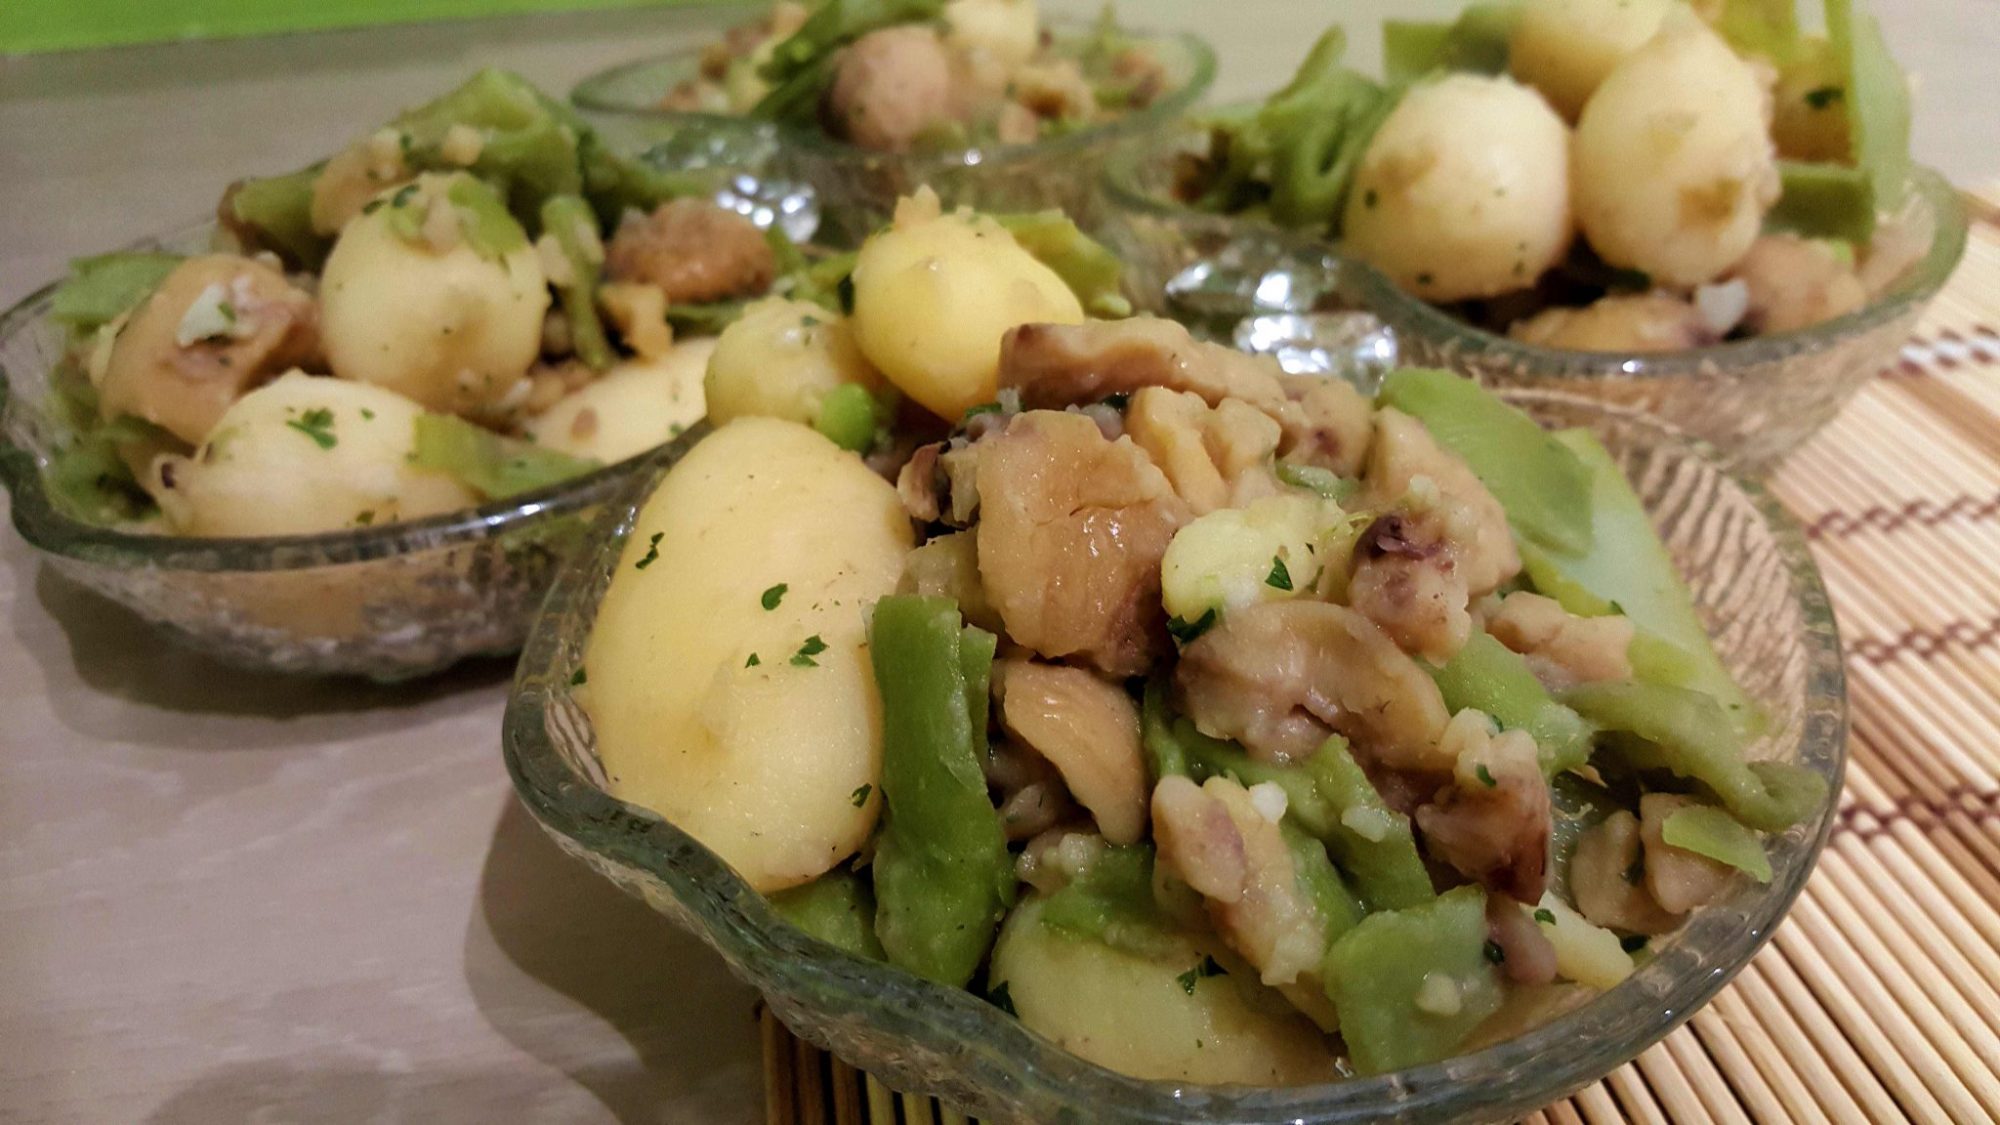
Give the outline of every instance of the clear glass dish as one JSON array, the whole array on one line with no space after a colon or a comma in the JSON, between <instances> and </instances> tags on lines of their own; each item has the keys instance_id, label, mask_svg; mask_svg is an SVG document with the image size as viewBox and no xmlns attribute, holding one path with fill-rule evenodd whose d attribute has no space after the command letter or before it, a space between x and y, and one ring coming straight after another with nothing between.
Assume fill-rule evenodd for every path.
<instances>
[{"instance_id":1,"label":"clear glass dish","mask_svg":"<svg viewBox=\"0 0 2000 1125\"><path fill-rule=\"evenodd\" d=\"M594 540L560 575L524 652L505 719L503 739L507 764L523 803L563 848L704 940L802 1037L906 1090L934 1095L985 1120L1037 1122L1376 1122L1509 1121L1594 1081L1672 1031L1728 982L1772 934L1803 885L1833 823L1833 802L1814 819L1772 840L1773 881L1750 887L1698 914L1682 932L1654 943L1657 955L1619 987L1520 1037L1449 1061L1382 1076L1294 1089L1204 1087L1128 1079L1069 1055L980 999L838 951L782 923L764 901L712 853L670 823L608 795L589 720L571 687L595 613L648 482L636 482L621 504L603 515ZM1799 531L1762 487L1723 471L1708 452L1638 413L1561 393L1522 391L1508 396L1551 424L1590 426L1611 444L1658 524L1730 668L1771 712L1772 732L1753 749L1753 756L1805 763L1838 788L1845 762L1846 698L1838 638L1821 581ZM669 461L687 452L695 434L669 447Z\"/></svg>"},{"instance_id":2,"label":"clear glass dish","mask_svg":"<svg viewBox=\"0 0 2000 1125\"><path fill-rule=\"evenodd\" d=\"M582 80L571 92L571 102L616 150L630 154L664 146L686 151L704 138L738 136L737 147L763 145L770 159L759 164L768 176L814 188L825 223L821 234L843 244L857 242L889 219L896 199L927 183L950 205L961 204L993 210L1063 209L1082 222L1101 202L1100 175L1119 142L1164 130L1203 98L1215 76L1215 54L1204 41L1191 35L1132 34L1156 53L1169 75L1168 90L1148 107L1108 122L1028 144L990 146L938 152L888 153L860 148L814 130L779 127L738 117L662 110L659 102L676 84L699 73L701 49L692 48L621 65ZM1057 37L1086 35L1087 26L1058 23Z\"/></svg>"},{"instance_id":3,"label":"clear glass dish","mask_svg":"<svg viewBox=\"0 0 2000 1125\"><path fill-rule=\"evenodd\" d=\"M635 476L648 476L649 455L520 497L430 519L306 536L232 539L192 538L120 530L75 519L56 504L46 489L42 470L73 433L53 403L50 381L67 345L67 330L50 317L51 285L0 316L0 480L11 494L13 525L58 572L141 615L179 640L237 666L292 673L354 675L388 681L427 675L471 656L510 654L520 648L535 610L564 560L583 541L597 508ZM131 247L193 253L208 250L215 228L205 223Z\"/></svg>"},{"instance_id":4,"label":"clear glass dish","mask_svg":"<svg viewBox=\"0 0 2000 1125\"><path fill-rule=\"evenodd\" d=\"M1404 362L1448 368L1491 385L1565 391L1646 412L1719 449L1731 466L1765 473L1830 421L1867 380L1892 364L1927 306L1964 254L1969 223L1964 200L1937 172L1915 167L1900 220L1925 239L1928 249L1880 298L1859 311L1809 329L1668 354L1628 355L1536 347L1478 328L1406 292L1364 263L1343 263L1347 297L1372 312L1396 333ZM1266 221L1213 215L1184 206L1171 196L1174 157L1183 149L1172 138L1124 145L1107 163L1104 188L1115 217L1104 221L1104 237L1128 250L1127 267L1153 279L1168 280L1204 253L1195 247L1218 236L1283 245L1249 232L1276 230Z\"/></svg>"}]
</instances>

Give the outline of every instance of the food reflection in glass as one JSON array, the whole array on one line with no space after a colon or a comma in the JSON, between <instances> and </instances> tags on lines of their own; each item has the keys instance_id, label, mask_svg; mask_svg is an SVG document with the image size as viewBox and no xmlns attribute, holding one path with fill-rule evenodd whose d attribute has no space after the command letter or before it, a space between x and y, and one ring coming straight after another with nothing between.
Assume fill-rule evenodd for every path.
<instances>
[{"instance_id":1,"label":"food reflection in glass","mask_svg":"<svg viewBox=\"0 0 2000 1125\"><path fill-rule=\"evenodd\" d=\"M733 29L704 52L700 73L677 84L659 103L668 111L741 115L798 126L865 149L884 152L929 152L1028 143L1118 118L1151 105L1169 86L1169 73L1142 41L1128 40L1108 8L1090 35L1058 38L1042 25L1037 0L902 0L890 3L830 0L812 7L790 0L779 0L760 21Z\"/></svg>"}]
</instances>

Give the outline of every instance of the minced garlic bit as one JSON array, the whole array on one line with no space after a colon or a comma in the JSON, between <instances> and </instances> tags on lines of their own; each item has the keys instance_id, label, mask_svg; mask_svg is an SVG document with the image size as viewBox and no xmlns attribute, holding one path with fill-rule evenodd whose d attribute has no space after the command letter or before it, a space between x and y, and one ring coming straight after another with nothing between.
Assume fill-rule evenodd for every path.
<instances>
[{"instance_id":1,"label":"minced garlic bit","mask_svg":"<svg viewBox=\"0 0 2000 1125\"><path fill-rule=\"evenodd\" d=\"M1380 842L1388 836L1392 826L1390 815L1383 810L1356 805L1343 810L1340 819L1342 825L1369 842Z\"/></svg>"},{"instance_id":2,"label":"minced garlic bit","mask_svg":"<svg viewBox=\"0 0 2000 1125\"><path fill-rule=\"evenodd\" d=\"M1446 1018L1456 1016L1461 1011L1463 1004L1462 991L1457 981L1448 974L1431 972L1426 974L1414 998L1414 1004L1417 1009L1430 1015Z\"/></svg>"},{"instance_id":3,"label":"minced garlic bit","mask_svg":"<svg viewBox=\"0 0 2000 1125\"><path fill-rule=\"evenodd\" d=\"M941 217L943 210L941 199L930 185L924 185L915 192L898 200L892 221L894 226L901 228L912 226L935 220Z\"/></svg>"},{"instance_id":4,"label":"minced garlic bit","mask_svg":"<svg viewBox=\"0 0 2000 1125\"><path fill-rule=\"evenodd\" d=\"M1284 789L1274 782L1265 781L1251 787L1246 791L1252 805L1268 822L1277 823L1282 819L1288 807L1288 798Z\"/></svg>"},{"instance_id":5,"label":"minced garlic bit","mask_svg":"<svg viewBox=\"0 0 2000 1125\"><path fill-rule=\"evenodd\" d=\"M198 342L218 338L238 338L245 334L232 289L216 281L205 287L189 305L176 330L175 340L179 347L186 348Z\"/></svg>"},{"instance_id":6,"label":"minced garlic bit","mask_svg":"<svg viewBox=\"0 0 2000 1125\"><path fill-rule=\"evenodd\" d=\"M404 167L403 158L404 136L398 129L385 126L368 137L365 151L371 172L380 172L373 178L384 179L400 176Z\"/></svg>"},{"instance_id":7,"label":"minced garlic bit","mask_svg":"<svg viewBox=\"0 0 2000 1125\"><path fill-rule=\"evenodd\" d=\"M440 145L440 154L445 161L457 166L468 167L476 163L483 151L484 138L478 129L462 123L454 123L446 131Z\"/></svg>"},{"instance_id":8,"label":"minced garlic bit","mask_svg":"<svg viewBox=\"0 0 2000 1125\"><path fill-rule=\"evenodd\" d=\"M503 415L518 408L526 402L534 387L534 381L524 376L518 379L501 398L493 404L493 410Z\"/></svg>"},{"instance_id":9,"label":"minced garlic bit","mask_svg":"<svg viewBox=\"0 0 2000 1125\"><path fill-rule=\"evenodd\" d=\"M1418 474L1412 477L1407 490L1407 498L1413 507L1424 510L1435 508L1442 503L1443 495L1440 487L1435 480L1427 475Z\"/></svg>"},{"instance_id":10,"label":"minced garlic bit","mask_svg":"<svg viewBox=\"0 0 2000 1125\"><path fill-rule=\"evenodd\" d=\"M437 253L447 253L456 248L463 239L463 221L456 208L443 192L435 192L429 196L420 230L420 238Z\"/></svg>"},{"instance_id":11,"label":"minced garlic bit","mask_svg":"<svg viewBox=\"0 0 2000 1125\"><path fill-rule=\"evenodd\" d=\"M1051 852L1044 856L1044 863L1051 865L1070 879L1080 878L1103 854L1103 844L1100 837L1083 833L1070 833L1063 836Z\"/></svg>"}]
</instances>

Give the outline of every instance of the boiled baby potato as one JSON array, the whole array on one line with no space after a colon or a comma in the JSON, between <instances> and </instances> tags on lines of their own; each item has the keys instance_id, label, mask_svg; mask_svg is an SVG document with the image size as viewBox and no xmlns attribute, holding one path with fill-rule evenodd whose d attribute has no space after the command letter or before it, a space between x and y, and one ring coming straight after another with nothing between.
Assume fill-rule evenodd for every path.
<instances>
[{"instance_id":1,"label":"boiled baby potato","mask_svg":"<svg viewBox=\"0 0 2000 1125\"><path fill-rule=\"evenodd\" d=\"M1400 287L1431 302L1490 297L1529 287L1567 252L1573 235L1569 182L1569 130L1538 93L1503 77L1456 74L1414 87L1388 116L1363 153L1344 212L1345 244L1351 253L1388 274Z\"/></svg>"},{"instance_id":2,"label":"boiled baby potato","mask_svg":"<svg viewBox=\"0 0 2000 1125\"><path fill-rule=\"evenodd\" d=\"M1223 615L1262 601L1281 600L1311 591L1319 575L1318 546L1323 536L1343 517L1339 505L1315 497L1284 495L1260 499L1243 508L1224 508L1200 517L1178 529L1162 559L1162 601L1169 614L1187 622L1199 621L1211 610Z\"/></svg>"},{"instance_id":3,"label":"boiled baby potato","mask_svg":"<svg viewBox=\"0 0 2000 1125\"><path fill-rule=\"evenodd\" d=\"M1592 96L1578 123L1573 144L1573 184L1577 219L1592 248L1611 265L1641 271L1660 284L1693 288L1714 278L1742 258L1762 229L1763 218L1780 192L1775 153L1766 125L1767 94L1752 70L1713 30L1689 16L1671 20L1662 33L1618 65Z\"/></svg>"},{"instance_id":4,"label":"boiled baby potato","mask_svg":"<svg viewBox=\"0 0 2000 1125\"><path fill-rule=\"evenodd\" d=\"M1242 990L1260 986L1234 975L1197 976L1192 990L1181 979L1210 953L1184 937L1155 957L1143 956L1042 924L1043 900L1030 899L1007 916L993 954L988 991L997 991L1002 985L1022 1023L1075 1055L1131 1077L1207 1084L1296 1085L1333 1080L1336 1062L1318 1028L1270 994L1271 1005L1252 1006Z\"/></svg>"},{"instance_id":5,"label":"boiled baby potato","mask_svg":"<svg viewBox=\"0 0 2000 1125\"><path fill-rule=\"evenodd\" d=\"M896 589L914 535L892 486L823 436L795 422L745 417L717 428L670 471L639 512L587 643L585 699L612 794L661 814L713 850L760 892L807 883L856 852L874 827L880 801L867 797L880 782L880 713L865 640L865 609Z\"/></svg>"},{"instance_id":6,"label":"boiled baby potato","mask_svg":"<svg viewBox=\"0 0 2000 1125\"><path fill-rule=\"evenodd\" d=\"M411 520L473 507L479 499L453 477L410 465L416 420L424 411L416 404L386 389L293 371L237 400L223 415L201 448L191 457L166 456L155 461L148 484L173 530L182 535L232 537L307 534Z\"/></svg>"},{"instance_id":7,"label":"boiled baby potato","mask_svg":"<svg viewBox=\"0 0 2000 1125\"><path fill-rule=\"evenodd\" d=\"M774 417L810 425L815 422L826 394L845 384L857 384L874 392L882 387L882 379L855 344L851 327L842 316L809 302L773 297L754 302L721 334L708 365L704 389L710 418L719 424L744 416Z\"/></svg>"},{"instance_id":8,"label":"boiled baby potato","mask_svg":"<svg viewBox=\"0 0 2000 1125\"><path fill-rule=\"evenodd\" d=\"M899 389L938 416L955 422L970 408L994 399L1002 336L1023 323L1081 323L1085 317L1077 297L1054 271L1034 257L992 218L968 212L941 213L937 197L927 189L898 203L894 225L867 240L853 269L853 331L863 354Z\"/></svg>"},{"instance_id":9,"label":"boiled baby potato","mask_svg":"<svg viewBox=\"0 0 2000 1125\"><path fill-rule=\"evenodd\" d=\"M1617 64L1656 34L1671 7L1671 0L1528 0L1520 6L1509 41L1509 67L1514 77L1541 91L1564 116L1574 121L1596 88Z\"/></svg>"},{"instance_id":10,"label":"boiled baby potato","mask_svg":"<svg viewBox=\"0 0 2000 1125\"><path fill-rule=\"evenodd\" d=\"M458 415L496 409L514 393L540 352L543 319L550 303L545 275L525 233L483 183L465 174L430 175L380 196L343 228L323 268L320 301L325 353L336 376L386 387L431 409Z\"/></svg>"},{"instance_id":11,"label":"boiled baby potato","mask_svg":"<svg viewBox=\"0 0 2000 1125\"><path fill-rule=\"evenodd\" d=\"M609 465L668 443L705 416L703 379L717 342L711 337L680 342L659 357L627 359L527 422L528 435L540 446Z\"/></svg>"}]
</instances>

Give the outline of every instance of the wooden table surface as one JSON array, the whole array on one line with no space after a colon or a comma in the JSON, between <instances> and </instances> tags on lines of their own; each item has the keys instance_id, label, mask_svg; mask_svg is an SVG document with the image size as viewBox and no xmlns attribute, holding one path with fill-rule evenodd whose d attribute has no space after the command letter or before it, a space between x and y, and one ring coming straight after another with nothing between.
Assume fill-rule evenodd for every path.
<instances>
[{"instance_id":1,"label":"wooden table surface","mask_svg":"<svg viewBox=\"0 0 2000 1125\"><path fill-rule=\"evenodd\" d=\"M555 851L514 803L499 757L497 731L508 665L467 666L427 684L391 689L241 675L166 645L125 613L55 577L16 536L0 533L0 1084L0 1121L619 1121L761 1121L754 999L705 950ZM0 60L0 302L14 301L57 274L64 262L207 214L223 182L243 173L291 169L486 64L513 67L557 92L608 62L711 35L724 18L711 11L601 13ZM1892 42L1923 83L1917 154L1965 184L2000 177L2000 116L1992 112L1991 48L2000 42L2000 4L1992 0L1898 0L1880 3ZM1224 99L1271 88L1335 10L1360 27L1387 10L1447 11L1453 3L1127 0L1130 22L1196 28L1217 41Z\"/></svg>"}]
</instances>

